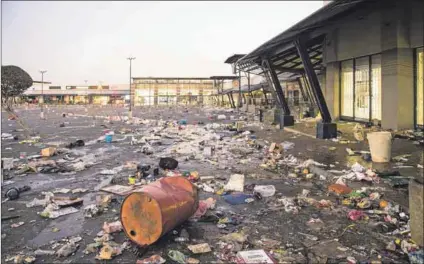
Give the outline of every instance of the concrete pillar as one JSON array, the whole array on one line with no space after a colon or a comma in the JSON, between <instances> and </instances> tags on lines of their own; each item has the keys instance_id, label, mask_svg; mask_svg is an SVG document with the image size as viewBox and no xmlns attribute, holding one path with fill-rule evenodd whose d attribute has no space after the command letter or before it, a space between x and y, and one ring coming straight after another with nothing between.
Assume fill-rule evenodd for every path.
<instances>
[{"instance_id":1,"label":"concrete pillar","mask_svg":"<svg viewBox=\"0 0 424 264\"><path fill-rule=\"evenodd\" d=\"M332 63L327 63L326 67L326 71L325 86L324 95L328 104L329 111L334 120L338 120L340 118L339 113L340 115L340 99L339 101L340 93L340 84L339 80L340 76L339 67L339 62L330 62Z\"/></svg>"},{"instance_id":2,"label":"concrete pillar","mask_svg":"<svg viewBox=\"0 0 424 264\"><path fill-rule=\"evenodd\" d=\"M384 51L382 54L382 127L385 129L392 129L396 130L403 129L410 129L414 127L414 106L413 108L414 92L413 63L413 50L409 48L401 48Z\"/></svg>"},{"instance_id":3,"label":"concrete pillar","mask_svg":"<svg viewBox=\"0 0 424 264\"><path fill-rule=\"evenodd\" d=\"M414 127L414 113L413 100L414 96L413 59L413 49L410 48L409 23L410 16L408 15L409 5L398 0L395 4L397 9L388 9L382 11L381 35L382 55L382 116L381 124L384 129L410 129Z\"/></svg>"},{"instance_id":4,"label":"concrete pillar","mask_svg":"<svg viewBox=\"0 0 424 264\"><path fill-rule=\"evenodd\" d=\"M409 186L409 205L410 221L411 237L420 247L424 246L424 240L423 236L424 232L423 223L423 194L424 196L423 188L423 184L418 182L414 180L411 180Z\"/></svg>"}]
</instances>

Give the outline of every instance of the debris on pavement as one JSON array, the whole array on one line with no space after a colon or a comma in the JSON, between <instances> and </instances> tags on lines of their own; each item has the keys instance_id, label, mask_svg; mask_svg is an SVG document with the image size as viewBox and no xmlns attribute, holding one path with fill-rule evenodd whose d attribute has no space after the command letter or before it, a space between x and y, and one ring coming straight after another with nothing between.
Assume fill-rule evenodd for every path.
<instances>
[{"instance_id":1,"label":"debris on pavement","mask_svg":"<svg viewBox=\"0 0 424 264\"><path fill-rule=\"evenodd\" d=\"M161 169L168 170L173 170L177 168L178 166L178 161L172 158L168 157L164 158L161 158L159 162L159 166Z\"/></svg>"},{"instance_id":2,"label":"debris on pavement","mask_svg":"<svg viewBox=\"0 0 424 264\"><path fill-rule=\"evenodd\" d=\"M244 190L244 175L240 174L235 174L231 175L229 180L225 186L224 185L224 190L226 191L230 191L243 192Z\"/></svg>"},{"instance_id":3,"label":"debris on pavement","mask_svg":"<svg viewBox=\"0 0 424 264\"><path fill-rule=\"evenodd\" d=\"M68 243L64 245L59 249L57 250L56 255L59 257L67 257L71 255L76 252L79 247L79 244L72 243Z\"/></svg>"},{"instance_id":4,"label":"debris on pavement","mask_svg":"<svg viewBox=\"0 0 424 264\"><path fill-rule=\"evenodd\" d=\"M68 207L60 209L59 210L59 206L56 206L52 204L49 204L39 215L45 218L53 218L51 219L57 218L61 216L70 214L78 212L78 209L77 209L73 207Z\"/></svg>"},{"instance_id":5,"label":"debris on pavement","mask_svg":"<svg viewBox=\"0 0 424 264\"><path fill-rule=\"evenodd\" d=\"M141 260L137 260L136 264L162 264L166 262L166 260L159 255L153 255L149 257Z\"/></svg>"},{"instance_id":6,"label":"debris on pavement","mask_svg":"<svg viewBox=\"0 0 424 264\"><path fill-rule=\"evenodd\" d=\"M41 150L41 155L44 157L50 157L56 154L56 148L50 147L46 148L45 148Z\"/></svg>"},{"instance_id":7,"label":"debris on pavement","mask_svg":"<svg viewBox=\"0 0 424 264\"><path fill-rule=\"evenodd\" d=\"M46 250L44 246L29 254L37 257L36 262L51 262L55 256L63 258L76 254L65 261L88 261L89 257L97 260L130 261L138 263L162 263L172 260L178 263L204 263L208 262L243 263L374 263L376 259L382 262L416 262L422 258L422 249L410 239L411 229L407 203L404 198L417 163L414 152L395 153L389 166L378 166L370 161L369 152L362 150L364 142L352 147L355 142L339 138L337 142L350 144L343 151L331 141L322 141L318 148L296 135L275 135L275 128L251 121L248 113L241 115L234 110L231 114L223 115L224 124L214 122L221 114L212 108L208 114L211 122L200 121L199 114L190 110L173 120L166 113L177 113L170 108L151 119L138 117L130 119L114 114L107 117L85 116L93 119L91 136L76 134L62 144L54 145L50 137L46 142L44 138L30 140L9 159L13 164L5 166L14 186L25 180L33 189L26 200L23 194L19 201L9 197L5 212L19 212L26 225L7 223L3 239L12 241L18 232L36 230L41 241L46 234L60 236L78 224L85 228L73 237L53 240ZM175 226L168 222L157 232L161 240L153 246L153 252L130 259L123 252L125 248L137 250L138 246L126 224L121 210L128 196L139 194L159 180L185 178L184 187L166 201L167 209L173 217L181 218ZM136 232L148 230L151 219L158 220L153 211L142 211L134 223L140 224ZM28 218L20 204L43 217L52 219L71 214L58 220ZM117 130L123 138L112 137L106 145L106 135ZM175 188L162 184L163 191L162 197L172 192ZM183 208L187 201L180 198L188 193L194 204ZM355 135L348 135L364 140L363 130L358 127ZM145 206L134 203L129 208L135 212ZM162 207L160 199L152 196L155 206ZM106 125L99 125L98 119L107 120ZM83 252L77 252L79 243L85 248ZM412 165L411 173L402 167ZM11 194L19 192L19 188L13 187ZM28 256L9 249L15 255ZM189 190L189 184L195 187L192 194ZM94 237L92 241L87 241L87 237ZM161 210L161 219L166 220ZM40 221L49 225L40 226ZM22 158L17 155L25 151ZM100 142L96 140L102 134Z\"/></svg>"},{"instance_id":8,"label":"debris on pavement","mask_svg":"<svg viewBox=\"0 0 424 264\"><path fill-rule=\"evenodd\" d=\"M187 256L182 253L182 252L175 250L169 250L168 253L168 257L174 261L181 264L184 264L188 263L187 260Z\"/></svg>"},{"instance_id":9,"label":"debris on pavement","mask_svg":"<svg viewBox=\"0 0 424 264\"><path fill-rule=\"evenodd\" d=\"M11 224L11 228L16 228L21 226L24 225L24 222L19 222L17 223Z\"/></svg>"},{"instance_id":10,"label":"debris on pavement","mask_svg":"<svg viewBox=\"0 0 424 264\"><path fill-rule=\"evenodd\" d=\"M212 251L208 243L201 243L203 244L189 245L188 244L188 248L192 253L197 254L210 252Z\"/></svg>"},{"instance_id":11,"label":"debris on pavement","mask_svg":"<svg viewBox=\"0 0 424 264\"><path fill-rule=\"evenodd\" d=\"M117 220L119 221L109 223L105 222L104 221L103 228L104 232L108 234L122 231L123 228L122 225L121 221Z\"/></svg>"},{"instance_id":12,"label":"debris on pavement","mask_svg":"<svg viewBox=\"0 0 424 264\"><path fill-rule=\"evenodd\" d=\"M237 258L237 263L243 264L256 263L273 264L277 263L276 261L271 258L269 254L268 254L263 250L249 250L247 251L242 251L238 252L236 256Z\"/></svg>"},{"instance_id":13,"label":"debris on pavement","mask_svg":"<svg viewBox=\"0 0 424 264\"><path fill-rule=\"evenodd\" d=\"M256 185L253 190L254 192L258 193L263 197L269 197L274 196L274 195L276 191L275 186L271 185Z\"/></svg>"},{"instance_id":14,"label":"debris on pavement","mask_svg":"<svg viewBox=\"0 0 424 264\"><path fill-rule=\"evenodd\" d=\"M55 251L53 250L44 250L38 249L34 251L35 256L43 256L50 255L50 256L55 254Z\"/></svg>"}]
</instances>

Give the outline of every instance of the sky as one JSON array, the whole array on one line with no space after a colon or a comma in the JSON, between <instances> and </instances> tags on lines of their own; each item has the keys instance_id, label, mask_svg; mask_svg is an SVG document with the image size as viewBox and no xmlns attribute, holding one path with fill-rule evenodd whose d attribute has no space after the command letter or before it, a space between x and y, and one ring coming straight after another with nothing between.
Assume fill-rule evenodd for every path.
<instances>
[{"instance_id":1,"label":"sky","mask_svg":"<svg viewBox=\"0 0 424 264\"><path fill-rule=\"evenodd\" d=\"M129 82L129 62L126 58L130 56L137 57L132 62L132 77L207 77L215 75L232 75L231 66L223 63L226 58L236 53L248 53L323 6L323 1L253 1L181 2L131 1L125 2L103 1L39 1L1 1L2 65L16 65L28 72L34 80L41 80L40 69L47 70L44 80L60 85L84 84L84 80L88 80L88 84L121 84Z\"/></svg>"}]
</instances>

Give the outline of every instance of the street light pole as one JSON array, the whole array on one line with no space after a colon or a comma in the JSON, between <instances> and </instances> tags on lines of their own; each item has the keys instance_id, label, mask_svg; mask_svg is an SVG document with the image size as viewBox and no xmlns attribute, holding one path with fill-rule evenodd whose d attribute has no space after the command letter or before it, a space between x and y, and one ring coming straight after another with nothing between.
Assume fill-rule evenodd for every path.
<instances>
[{"instance_id":1,"label":"street light pole","mask_svg":"<svg viewBox=\"0 0 424 264\"><path fill-rule=\"evenodd\" d=\"M40 117L42 119L44 119L44 111L43 107L44 103L44 94L43 90L44 80L44 73L48 72L45 70L41 70L38 72L40 72L42 76L41 81L42 88L41 91L41 95L42 101L40 105L41 110Z\"/></svg>"},{"instance_id":2,"label":"street light pole","mask_svg":"<svg viewBox=\"0 0 424 264\"><path fill-rule=\"evenodd\" d=\"M126 59L128 59L130 63L129 72L130 73L129 76L129 97L130 95L129 102L129 110L128 117L131 118L132 118L132 108L131 95L131 91L132 75L131 77L132 71L131 73L132 60L134 60L137 58L133 57L129 57Z\"/></svg>"}]
</instances>

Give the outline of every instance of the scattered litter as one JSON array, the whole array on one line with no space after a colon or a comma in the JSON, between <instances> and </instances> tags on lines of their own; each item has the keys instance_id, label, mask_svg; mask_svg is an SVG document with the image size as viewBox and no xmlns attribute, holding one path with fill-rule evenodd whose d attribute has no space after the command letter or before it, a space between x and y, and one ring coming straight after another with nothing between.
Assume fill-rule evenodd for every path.
<instances>
[{"instance_id":1,"label":"scattered litter","mask_svg":"<svg viewBox=\"0 0 424 264\"><path fill-rule=\"evenodd\" d=\"M11 228L16 228L21 226L25 223L23 222L17 222L19 223L15 223L11 225Z\"/></svg>"},{"instance_id":2,"label":"scattered litter","mask_svg":"<svg viewBox=\"0 0 424 264\"><path fill-rule=\"evenodd\" d=\"M76 188L78 189L74 189L71 191L73 194L78 193L83 193L88 191L88 189L80 188Z\"/></svg>"},{"instance_id":3,"label":"scattered litter","mask_svg":"<svg viewBox=\"0 0 424 264\"><path fill-rule=\"evenodd\" d=\"M44 157L50 157L54 155L55 155L56 151L56 148L50 147L46 148L45 148L41 150L41 155Z\"/></svg>"},{"instance_id":4,"label":"scattered litter","mask_svg":"<svg viewBox=\"0 0 424 264\"><path fill-rule=\"evenodd\" d=\"M102 249L101 249L99 254L96 257L96 259L101 260L108 260L112 259L112 257L122 254L123 249L126 247L126 243L125 243L122 245L120 245L112 241L110 241L104 243Z\"/></svg>"},{"instance_id":5,"label":"scattered litter","mask_svg":"<svg viewBox=\"0 0 424 264\"><path fill-rule=\"evenodd\" d=\"M231 175L229 180L225 186L224 185L224 190L226 191L230 191L243 192L244 188L244 183L245 179L244 175L240 174L235 174ZM247 196L246 198L248 198Z\"/></svg>"},{"instance_id":6,"label":"scattered litter","mask_svg":"<svg viewBox=\"0 0 424 264\"><path fill-rule=\"evenodd\" d=\"M71 189L62 188L60 189L56 189L52 192L55 193L60 193L65 194L69 192L70 190Z\"/></svg>"},{"instance_id":7,"label":"scattered litter","mask_svg":"<svg viewBox=\"0 0 424 264\"><path fill-rule=\"evenodd\" d=\"M235 205L242 204L246 203L246 200L250 198L253 198L253 195L250 195L242 193L231 193L233 194L224 195L223 197L226 202L232 205Z\"/></svg>"},{"instance_id":8,"label":"scattered litter","mask_svg":"<svg viewBox=\"0 0 424 264\"><path fill-rule=\"evenodd\" d=\"M123 228L122 225L121 221L118 220L118 221L110 223L104 222L103 228L104 232L110 234L108 233L113 233L122 231Z\"/></svg>"},{"instance_id":9,"label":"scattered litter","mask_svg":"<svg viewBox=\"0 0 424 264\"><path fill-rule=\"evenodd\" d=\"M99 214L100 214L101 210L102 211L96 204L92 204L87 206L84 208L84 216L87 218L91 218Z\"/></svg>"},{"instance_id":10,"label":"scattered litter","mask_svg":"<svg viewBox=\"0 0 424 264\"><path fill-rule=\"evenodd\" d=\"M55 254L55 251L53 250L44 250L38 249L34 251L35 256L51 256Z\"/></svg>"},{"instance_id":11,"label":"scattered litter","mask_svg":"<svg viewBox=\"0 0 424 264\"><path fill-rule=\"evenodd\" d=\"M257 193L258 193L263 197L271 197L275 195L276 190L274 185L256 185L254 188L254 192Z\"/></svg>"},{"instance_id":12,"label":"scattered litter","mask_svg":"<svg viewBox=\"0 0 424 264\"><path fill-rule=\"evenodd\" d=\"M75 252L76 252L79 246L80 245L72 243L68 243L64 245L56 252L56 255L59 257L67 257L71 255Z\"/></svg>"},{"instance_id":13,"label":"scattered litter","mask_svg":"<svg viewBox=\"0 0 424 264\"><path fill-rule=\"evenodd\" d=\"M211 249L208 243L201 243L203 244L189 245L188 248L191 252L192 250L192 253L197 254L211 252Z\"/></svg>"},{"instance_id":14,"label":"scattered litter","mask_svg":"<svg viewBox=\"0 0 424 264\"><path fill-rule=\"evenodd\" d=\"M344 195L348 194L352 192L352 189L344 185L340 184L333 184L329 186L328 189L329 192L332 192L338 195Z\"/></svg>"},{"instance_id":15,"label":"scattered litter","mask_svg":"<svg viewBox=\"0 0 424 264\"><path fill-rule=\"evenodd\" d=\"M237 263L243 264L258 263L269 264L273 264L277 263L272 257L263 250L250 250L248 251L242 251L238 252L236 256L237 258Z\"/></svg>"},{"instance_id":16,"label":"scattered litter","mask_svg":"<svg viewBox=\"0 0 424 264\"><path fill-rule=\"evenodd\" d=\"M136 264L162 264L166 262L166 260L159 255L153 255L149 257L141 260L137 260Z\"/></svg>"},{"instance_id":17,"label":"scattered litter","mask_svg":"<svg viewBox=\"0 0 424 264\"><path fill-rule=\"evenodd\" d=\"M361 220L366 217L366 215L363 211L355 210L350 210L348 214L348 218L353 221Z\"/></svg>"},{"instance_id":18,"label":"scattered litter","mask_svg":"<svg viewBox=\"0 0 424 264\"><path fill-rule=\"evenodd\" d=\"M57 210L54 209L54 208L47 206L45 210L39 214L43 217L46 218L53 218L51 219L57 218L61 216L70 214L78 212L78 209L77 209L73 207L69 207Z\"/></svg>"},{"instance_id":19,"label":"scattered litter","mask_svg":"<svg viewBox=\"0 0 424 264\"><path fill-rule=\"evenodd\" d=\"M168 157L164 158L161 158L159 162L159 167L165 170L173 170L177 168L178 166L178 161L172 158Z\"/></svg>"},{"instance_id":20,"label":"scattered litter","mask_svg":"<svg viewBox=\"0 0 424 264\"><path fill-rule=\"evenodd\" d=\"M240 232L236 232L225 235L221 237L222 242L223 241L230 242L244 243L247 239L248 237L249 236L243 233L245 232L241 231Z\"/></svg>"},{"instance_id":21,"label":"scattered litter","mask_svg":"<svg viewBox=\"0 0 424 264\"><path fill-rule=\"evenodd\" d=\"M183 264L187 263L187 256L185 256L182 252L175 250L169 250L168 255L168 257L172 259L174 261L178 263Z\"/></svg>"},{"instance_id":22,"label":"scattered litter","mask_svg":"<svg viewBox=\"0 0 424 264\"><path fill-rule=\"evenodd\" d=\"M133 187L129 186L119 185L112 185L99 189L102 191L111 193L116 194L121 196L125 196L132 192L133 191Z\"/></svg>"},{"instance_id":23,"label":"scattered litter","mask_svg":"<svg viewBox=\"0 0 424 264\"><path fill-rule=\"evenodd\" d=\"M209 209L213 209L215 207L216 201L214 198L211 197L205 200L200 200L199 203L198 207L196 211L193 215L192 217L193 219L197 219L201 217L206 214L206 213Z\"/></svg>"}]
</instances>

